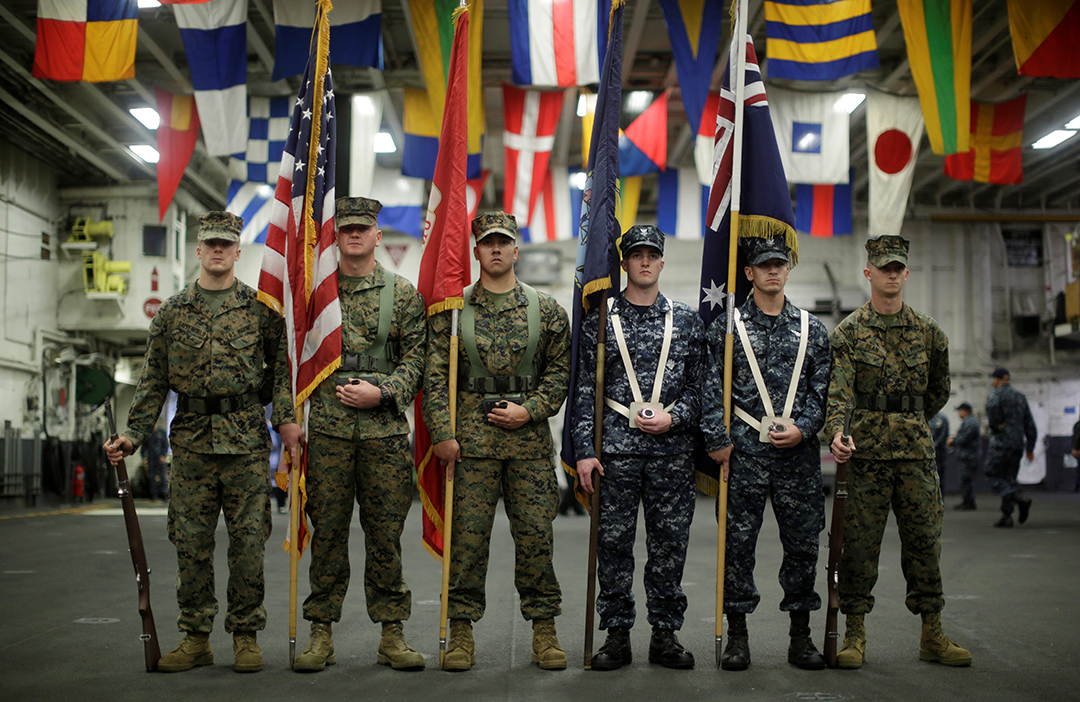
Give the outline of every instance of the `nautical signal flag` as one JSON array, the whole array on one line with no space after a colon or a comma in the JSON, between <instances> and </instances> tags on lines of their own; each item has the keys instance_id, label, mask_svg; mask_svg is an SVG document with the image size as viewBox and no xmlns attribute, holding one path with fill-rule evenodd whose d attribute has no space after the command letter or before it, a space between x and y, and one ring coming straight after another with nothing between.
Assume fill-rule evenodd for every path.
<instances>
[{"instance_id":1,"label":"nautical signal flag","mask_svg":"<svg viewBox=\"0 0 1080 702\"><path fill-rule=\"evenodd\" d=\"M970 89L972 38L972 0L897 0L911 69L918 92L930 144L934 154L943 155L968 152L969 147Z\"/></svg>"},{"instance_id":2,"label":"nautical signal flag","mask_svg":"<svg viewBox=\"0 0 1080 702\"><path fill-rule=\"evenodd\" d=\"M834 80L850 74L879 67L876 40L873 28L870 0L765 0L767 43L766 48L768 77L801 80Z\"/></svg>"},{"instance_id":3,"label":"nautical signal flag","mask_svg":"<svg viewBox=\"0 0 1080 702\"><path fill-rule=\"evenodd\" d=\"M954 154L946 157L944 169L947 176L954 179L996 184L1023 183L1021 147L1027 95L1022 95L1016 99L996 105L972 101L971 112L971 147L967 154Z\"/></svg>"},{"instance_id":4,"label":"nautical signal flag","mask_svg":"<svg viewBox=\"0 0 1080 702\"><path fill-rule=\"evenodd\" d=\"M512 75L512 83L521 86L552 87L569 87L594 84L600 79L600 65L607 43L608 22L611 0L508 0Z\"/></svg>"},{"instance_id":5,"label":"nautical signal flag","mask_svg":"<svg viewBox=\"0 0 1080 702\"><path fill-rule=\"evenodd\" d=\"M137 0L38 0L37 34L32 75L37 78L59 81L107 82L133 78L137 31Z\"/></svg>"},{"instance_id":6,"label":"nautical signal flag","mask_svg":"<svg viewBox=\"0 0 1080 702\"><path fill-rule=\"evenodd\" d=\"M369 66L382 70L381 0L349 0L337 3L329 14L330 28L330 63L354 66ZM310 0L274 0L275 52L272 81L302 74L306 66L307 52L315 19L315 3Z\"/></svg>"},{"instance_id":7,"label":"nautical signal flag","mask_svg":"<svg viewBox=\"0 0 1080 702\"><path fill-rule=\"evenodd\" d=\"M232 155L229 166L231 180L228 188L226 211L242 216L245 222L240 236L242 244L266 242L275 200L273 187L278 181L281 161L289 134L291 117L295 99L287 96L273 97L252 96L248 100L247 111L248 138L245 152Z\"/></svg>"},{"instance_id":8,"label":"nautical signal flag","mask_svg":"<svg viewBox=\"0 0 1080 702\"><path fill-rule=\"evenodd\" d=\"M548 175L548 168L556 130L562 112L564 97L563 91L528 90L504 83L503 93L505 165L504 210L515 217L520 226L528 226Z\"/></svg>"},{"instance_id":9,"label":"nautical signal flag","mask_svg":"<svg viewBox=\"0 0 1080 702\"><path fill-rule=\"evenodd\" d=\"M185 49L196 99L203 126L203 137L209 156L229 155L244 152L247 139L247 126L242 118L246 106L247 33L247 0L215 0L206 4L178 5L173 7Z\"/></svg>"},{"instance_id":10,"label":"nautical signal flag","mask_svg":"<svg viewBox=\"0 0 1080 702\"><path fill-rule=\"evenodd\" d=\"M695 163L699 181L703 185L711 185L713 178L713 161L717 114L721 94L717 91L710 91L703 108L695 141Z\"/></svg>"},{"instance_id":11,"label":"nautical signal flag","mask_svg":"<svg viewBox=\"0 0 1080 702\"><path fill-rule=\"evenodd\" d=\"M1076 50L1080 42L1080 0L1008 0L1009 22L1018 74L1040 77L1080 78L1080 53Z\"/></svg>"},{"instance_id":12,"label":"nautical signal flag","mask_svg":"<svg viewBox=\"0 0 1080 702\"><path fill-rule=\"evenodd\" d=\"M658 171L666 170L667 151L668 99L669 91L665 90L619 134L619 176L624 177L641 175Z\"/></svg>"},{"instance_id":13,"label":"nautical signal flag","mask_svg":"<svg viewBox=\"0 0 1080 702\"><path fill-rule=\"evenodd\" d=\"M447 84L454 31L453 12L459 8L459 0L426 0L408 4L416 37L417 51L426 89L420 91L406 86L403 124L405 133L402 174L433 180L447 91ZM481 155L485 121L483 90L480 74L483 25L483 0L471 0L468 6L470 14L467 99L468 103L468 178L481 176ZM429 104L427 111L422 108L421 99L426 99Z\"/></svg>"},{"instance_id":14,"label":"nautical signal flag","mask_svg":"<svg viewBox=\"0 0 1080 702\"><path fill-rule=\"evenodd\" d=\"M693 131L698 132L700 117L709 94L709 89L716 59L725 11L724 2L703 2L699 0L660 0L678 76L679 87L687 118ZM714 131L715 125L710 125L709 130Z\"/></svg>"},{"instance_id":15,"label":"nautical signal flag","mask_svg":"<svg viewBox=\"0 0 1080 702\"><path fill-rule=\"evenodd\" d=\"M837 235L848 235L852 233L852 214L854 169L849 169L848 182L834 185L822 184L796 184L795 226L797 231L809 234L814 237L831 237Z\"/></svg>"},{"instance_id":16,"label":"nautical signal flag","mask_svg":"<svg viewBox=\"0 0 1080 702\"><path fill-rule=\"evenodd\" d=\"M918 147L923 132L924 122L918 99L911 97L899 97L874 90L867 90L866 125L870 174L869 185L869 238L885 235L899 235L902 225L913 176Z\"/></svg>"},{"instance_id":17,"label":"nautical signal flag","mask_svg":"<svg viewBox=\"0 0 1080 702\"><path fill-rule=\"evenodd\" d=\"M705 222L708 200L708 187L699 183L695 168L672 168L659 175L657 206L657 226L664 233L677 239L701 240L707 229Z\"/></svg>"},{"instance_id":18,"label":"nautical signal flag","mask_svg":"<svg viewBox=\"0 0 1080 702\"><path fill-rule=\"evenodd\" d=\"M771 116L788 183L833 184L847 182L849 167L849 112L837 104L843 92L817 93L798 92L773 87L770 91Z\"/></svg>"},{"instance_id":19,"label":"nautical signal flag","mask_svg":"<svg viewBox=\"0 0 1080 702\"><path fill-rule=\"evenodd\" d=\"M160 121L156 134L159 157L157 168L159 211L159 221L161 221L173 198L192 155L199 133L199 119L193 96L172 94L156 87L156 102Z\"/></svg>"}]
</instances>

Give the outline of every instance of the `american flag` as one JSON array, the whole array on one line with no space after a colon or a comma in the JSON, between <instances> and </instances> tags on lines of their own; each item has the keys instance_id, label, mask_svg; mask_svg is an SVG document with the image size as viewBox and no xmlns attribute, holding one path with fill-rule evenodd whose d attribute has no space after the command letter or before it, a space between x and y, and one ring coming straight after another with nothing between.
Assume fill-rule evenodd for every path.
<instances>
[{"instance_id":1,"label":"american flag","mask_svg":"<svg viewBox=\"0 0 1080 702\"><path fill-rule=\"evenodd\" d=\"M299 411L319 383L340 365L342 321L338 293L335 241L335 175L336 127L334 92L328 64L328 26L324 6L321 6L317 28L319 41L314 42L303 81L293 107L289 133L281 163L259 283L259 299L285 317L294 398ZM303 487L306 457L299 468L299 485ZM306 405L299 415L306 426ZM301 549L307 544L303 535L299 540Z\"/></svg>"},{"instance_id":2,"label":"american flag","mask_svg":"<svg viewBox=\"0 0 1080 702\"><path fill-rule=\"evenodd\" d=\"M736 69L736 55L734 43L729 56L729 64L723 78L717 115L713 163L713 183L710 193L707 215L710 228L719 230L720 222L731 201L731 184L734 148L733 141L735 114L735 94L731 84L731 78ZM751 35L747 34L745 38L745 78L744 103L746 107L769 107ZM744 159L744 169L749 165ZM764 116L768 119L767 108Z\"/></svg>"}]
</instances>

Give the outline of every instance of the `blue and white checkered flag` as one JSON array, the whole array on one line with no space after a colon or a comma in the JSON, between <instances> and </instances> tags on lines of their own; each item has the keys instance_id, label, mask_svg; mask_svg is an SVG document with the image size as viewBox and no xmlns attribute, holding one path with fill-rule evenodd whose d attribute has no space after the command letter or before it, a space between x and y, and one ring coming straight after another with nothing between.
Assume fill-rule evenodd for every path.
<instances>
[{"instance_id":1,"label":"blue and white checkered flag","mask_svg":"<svg viewBox=\"0 0 1080 702\"><path fill-rule=\"evenodd\" d=\"M289 130L292 97L248 97L249 134L246 153L233 155L230 162L231 181L229 185L227 211L242 216L245 224L241 234L241 243L264 243L267 235L274 192L281 160Z\"/></svg>"}]
</instances>

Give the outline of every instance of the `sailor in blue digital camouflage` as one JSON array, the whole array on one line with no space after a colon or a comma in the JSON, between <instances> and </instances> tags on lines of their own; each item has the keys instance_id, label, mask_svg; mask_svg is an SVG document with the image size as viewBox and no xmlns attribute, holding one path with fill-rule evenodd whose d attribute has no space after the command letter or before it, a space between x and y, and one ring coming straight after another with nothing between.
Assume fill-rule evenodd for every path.
<instances>
[{"instance_id":1,"label":"sailor in blue digital camouflage","mask_svg":"<svg viewBox=\"0 0 1080 702\"><path fill-rule=\"evenodd\" d=\"M590 663L593 670L614 670L632 661L629 633L636 619L633 589L635 536L639 503L644 507L648 559L643 571L649 624L653 627L648 660L670 668L685 669L694 667L694 656L679 643L676 632L683 627L687 601L681 584L695 503L692 428L698 424L705 359L704 330L700 315L688 305L668 299L658 290L666 235L652 225L636 225L624 234L621 241L622 267L627 275L627 288L611 301L607 314L606 358L601 456L597 456L594 443L596 371L599 321L598 309L591 311L582 324L577 389L571 415L577 475L584 490L592 494L595 474L602 476L597 562L600 589L597 602L601 630L608 631L606 642Z\"/></svg>"},{"instance_id":2,"label":"sailor in blue digital camouflage","mask_svg":"<svg viewBox=\"0 0 1080 702\"><path fill-rule=\"evenodd\" d=\"M943 504L934 463L934 447L928 422L947 402L950 391L948 339L933 319L903 303L902 291L909 274L907 265L908 240L890 234L866 241L867 265L863 273L870 283L871 300L846 318L831 334L833 357L825 429L838 462L848 462L844 539L838 582L840 610L847 615L847 630L837 661L840 668L858 668L863 664L866 641L865 615L873 609L881 544L891 506L896 517L901 543L901 569L907 583L906 607L923 618L919 658L952 666L970 665L971 654L950 640L942 631L940 613L944 604L940 565ZM842 441L846 405L853 405L850 442Z\"/></svg>"},{"instance_id":3,"label":"sailor in blue digital camouflage","mask_svg":"<svg viewBox=\"0 0 1080 702\"><path fill-rule=\"evenodd\" d=\"M993 492L1001 497L1001 517L993 526L1000 527L1013 527L1012 515L1014 507L1018 508L1018 520L1021 525L1027 521L1032 502L1031 498L1025 496L1017 481L1021 459L1025 454L1029 462L1033 460L1037 431L1026 397L1011 386L1009 371L1004 368L997 368L992 374L994 389L987 400L986 409L990 433L986 473Z\"/></svg>"},{"instance_id":4,"label":"sailor in blue digital camouflage","mask_svg":"<svg viewBox=\"0 0 1080 702\"><path fill-rule=\"evenodd\" d=\"M476 661L472 624L483 617L486 605L485 584L494 514L501 492L515 543L515 582L522 616L533 623L532 661L548 671L566 668L566 657L557 639L553 618L561 613L561 591L552 562L553 537L552 522L557 512L558 490L548 418L555 414L566 398L570 357L570 332L567 314L553 298L517 281L514 271L518 231L514 216L494 211L473 219L474 255L480 265L480 282L465 290L465 306L460 318L456 428L449 415L450 312L429 316L428 351L423 398L423 417L432 438L435 457L453 471L454 518L452 522L448 611L451 621L449 641L442 665L447 670L469 670Z\"/></svg>"},{"instance_id":5,"label":"sailor in blue digital camouflage","mask_svg":"<svg viewBox=\"0 0 1080 702\"><path fill-rule=\"evenodd\" d=\"M177 393L176 415L171 425L170 442L173 450L168 521L169 537L176 547L178 560L177 597L180 608L178 627L186 635L178 647L160 659L157 670L175 672L214 663L209 638L218 609L213 562L218 514L223 512L229 535L226 631L233 633L236 672L261 671L262 657L255 634L265 627L263 552L271 531L269 489L266 479L271 442L262 405L273 402L272 422L290 450L296 450L302 430L295 422L283 319L256 298L256 291L234 278L234 266L240 254L239 236L244 220L226 212L211 212L201 217L196 254L202 265L199 279L164 302L151 322L144 366L129 413L127 430L112 447L106 441L106 453L114 464L148 439L170 390Z\"/></svg>"},{"instance_id":6,"label":"sailor in blue digital camouflage","mask_svg":"<svg viewBox=\"0 0 1080 702\"><path fill-rule=\"evenodd\" d=\"M975 495L973 482L976 469L978 464L980 441L980 429L978 419L973 416L973 406L967 402L963 402L956 408L961 419L961 425L954 437L949 438L948 445L954 449L960 479L962 502L955 507L959 510L972 510L976 509Z\"/></svg>"},{"instance_id":7,"label":"sailor in blue digital camouflage","mask_svg":"<svg viewBox=\"0 0 1080 702\"><path fill-rule=\"evenodd\" d=\"M809 614L822 606L815 588L819 535L824 527L824 507L818 434L824 424L831 355L826 328L816 317L794 306L783 292L797 252L790 250L783 235L769 238L744 237L739 240L749 263L744 270L754 292L736 311L731 398L733 409L730 432L725 428L723 382L727 313L720 314L708 329L710 363L706 375L701 424L706 449L728 474L724 609L728 622L729 639L720 664L726 670L744 670L751 664L745 615L754 612L761 599L753 577L756 549L766 503L771 498L784 554L778 578L785 594L778 608L791 614L789 662L803 669L824 669L825 661L810 639Z\"/></svg>"},{"instance_id":8,"label":"sailor in blue digital camouflage","mask_svg":"<svg viewBox=\"0 0 1080 702\"><path fill-rule=\"evenodd\" d=\"M341 620L343 603L350 581L349 536L354 500L364 532L365 558L364 582L368 617L383 626L376 662L401 670L424 669L424 658L406 643L402 624L411 614L411 593L403 575L400 538L414 493L414 472L406 413L422 381L426 335L423 300L410 281L385 269L374 257L383 237L376 218L382 206L378 201L360 197L338 198L335 213L339 261L338 291L342 315L342 363L336 372L322 381L311 397L308 444L307 511L313 526L309 575L311 591L304 604L303 617L312 622L309 645L294 661L293 670L314 672L336 663L331 625Z\"/></svg>"}]
</instances>

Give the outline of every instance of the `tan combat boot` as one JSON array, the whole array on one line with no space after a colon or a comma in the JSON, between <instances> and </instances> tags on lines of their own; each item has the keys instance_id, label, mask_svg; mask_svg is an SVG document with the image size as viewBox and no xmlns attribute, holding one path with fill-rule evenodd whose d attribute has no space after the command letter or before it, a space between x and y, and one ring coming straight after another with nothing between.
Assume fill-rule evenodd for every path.
<instances>
[{"instance_id":1,"label":"tan combat boot","mask_svg":"<svg viewBox=\"0 0 1080 702\"><path fill-rule=\"evenodd\" d=\"M158 662L158 672L179 672L188 670L194 667L213 664L213 655L209 641L209 633L193 633L189 632L177 647L171 652L162 657Z\"/></svg>"},{"instance_id":2,"label":"tan combat boot","mask_svg":"<svg viewBox=\"0 0 1080 702\"><path fill-rule=\"evenodd\" d=\"M451 671L465 671L470 670L475 661L475 646L472 634L472 620L460 619L452 619L450 625L450 634L446 652L441 662L441 669Z\"/></svg>"},{"instance_id":3,"label":"tan combat boot","mask_svg":"<svg viewBox=\"0 0 1080 702\"><path fill-rule=\"evenodd\" d=\"M864 623L864 614L848 614L846 618L846 630L843 645L837 656L837 668L860 669L865 659L866 633Z\"/></svg>"},{"instance_id":4,"label":"tan combat boot","mask_svg":"<svg viewBox=\"0 0 1080 702\"><path fill-rule=\"evenodd\" d=\"M336 660L332 638L331 623L312 622L309 643L306 649L293 662L293 671L312 672L318 672L324 670L326 666L335 664Z\"/></svg>"},{"instance_id":5,"label":"tan combat boot","mask_svg":"<svg viewBox=\"0 0 1080 702\"><path fill-rule=\"evenodd\" d=\"M377 664L388 665L397 670L422 670L426 666L423 656L409 646L404 636L402 622L398 621L382 623L382 634L377 655Z\"/></svg>"},{"instance_id":6,"label":"tan combat boot","mask_svg":"<svg viewBox=\"0 0 1080 702\"><path fill-rule=\"evenodd\" d=\"M966 666L972 663L971 653L950 640L943 632L939 613L922 613L922 631L919 656L920 660L940 663L949 666Z\"/></svg>"},{"instance_id":7,"label":"tan combat boot","mask_svg":"<svg viewBox=\"0 0 1080 702\"><path fill-rule=\"evenodd\" d=\"M566 668L567 660L565 652L561 649L557 637L553 618L552 619L534 620L533 625L532 662L539 665L542 670L562 670Z\"/></svg>"},{"instance_id":8,"label":"tan combat boot","mask_svg":"<svg viewBox=\"0 0 1080 702\"><path fill-rule=\"evenodd\" d=\"M233 636L233 646L235 658L233 668L235 672L247 673L261 671L263 667L263 656L256 640L256 633L252 631L236 631Z\"/></svg>"}]
</instances>

